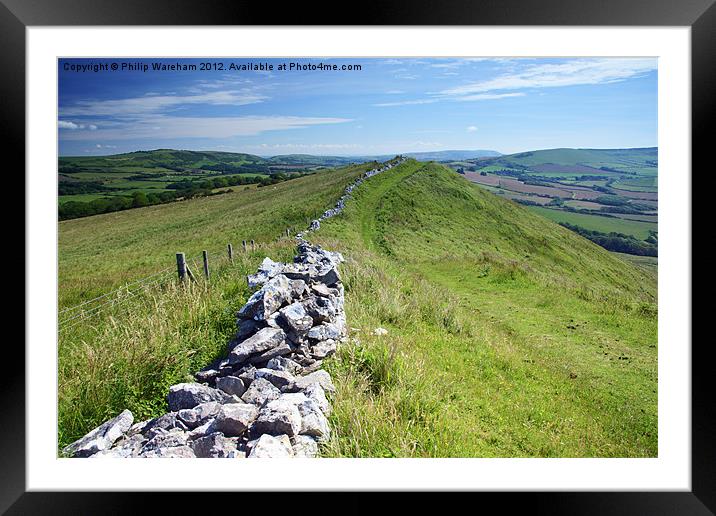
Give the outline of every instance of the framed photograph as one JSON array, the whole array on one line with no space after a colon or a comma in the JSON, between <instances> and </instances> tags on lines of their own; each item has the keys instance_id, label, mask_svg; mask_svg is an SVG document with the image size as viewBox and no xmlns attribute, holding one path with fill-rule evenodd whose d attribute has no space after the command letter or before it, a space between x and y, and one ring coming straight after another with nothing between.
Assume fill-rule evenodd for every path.
<instances>
[{"instance_id":1,"label":"framed photograph","mask_svg":"<svg viewBox=\"0 0 716 516\"><path fill-rule=\"evenodd\" d=\"M1 1L2 106L8 150L25 148L27 293L25 371L7 376L5 474L0 506L10 514L84 513L143 506L138 492L271 491L465 491L491 495L541 512L573 514L713 514L716 506L710 366L703 344L692 345L692 168L705 166L707 129L713 124L713 38L716 9L709 0L680 5L648 2L508 2L495 6L384 3L339 24L324 11L316 15L218 2L210 10L185 3L37 2Z\"/></svg>"}]
</instances>

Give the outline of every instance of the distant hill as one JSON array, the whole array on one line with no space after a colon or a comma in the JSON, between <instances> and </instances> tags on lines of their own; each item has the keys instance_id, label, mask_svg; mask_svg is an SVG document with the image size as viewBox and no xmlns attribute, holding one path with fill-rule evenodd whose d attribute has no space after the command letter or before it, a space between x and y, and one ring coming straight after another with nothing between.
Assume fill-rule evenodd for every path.
<instances>
[{"instance_id":1,"label":"distant hill","mask_svg":"<svg viewBox=\"0 0 716 516\"><path fill-rule=\"evenodd\" d=\"M107 173L112 172L137 172L150 173L154 172L165 173L169 171L184 172L199 169L203 170L240 172L269 173L266 159L251 154L208 151L195 151L164 149L158 149L149 151L139 151L115 155L99 156L59 157L59 173L89 172L94 171Z\"/></svg>"},{"instance_id":2,"label":"distant hill","mask_svg":"<svg viewBox=\"0 0 716 516\"><path fill-rule=\"evenodd\" d=\"M243 173L269 173L297 167L331 167L370 161L384 161L391 158L396 154L364 156L325 156L305 154L291 154L262 157L254 154L211 151L198 151L161 149L102 156L64 156L59 158L60 173L87 172L123 172L164 173L168 171L183 172L198 170ZM445 151L405 153L405 155L420 161L448 161L501 156L499 152L488 150L449 150Z\"/></svg>"},{"instance_id":3,"label":"distant hill","mask_svg":"<svg viewBox=\"0 0 716 516\"><path fill-rule=\"evenodd\" d=\"M655 166L658 159L658 148L653 146L648 148L600 149L583 149L561 148L531 151L499 156L493 159L488 157L490 164L496 165L501 164L506 166L515 165L526 167L545 164L566 165L583 165L597 168L607 163L625 166Z\"/></svg>"},{"instance_id":4,"label":"distant hill","mask_svg":"<svg viewBox=\"0 0 716 516\"><path fill-rule=\"evenodd\" d=\"M462 160L486 157L496 157L501 156L501 153L491 150L448 150L444 151L407 153L403 154L419 161L445 161Z\"/></svg>"}]
</instances>

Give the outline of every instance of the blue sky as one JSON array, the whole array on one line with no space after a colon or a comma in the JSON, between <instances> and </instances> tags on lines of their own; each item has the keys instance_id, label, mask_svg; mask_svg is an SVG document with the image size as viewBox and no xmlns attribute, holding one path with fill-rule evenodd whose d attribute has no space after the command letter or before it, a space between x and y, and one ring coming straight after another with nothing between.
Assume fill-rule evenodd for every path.
<instances>
[{"instance_id":1,"label":"blue sky","mask_svg":"<svg viewBox=\"0 0 716 516\"><path fill-rule=\"evenodd\" d=\"M101 155L160 148L244 152L266 156L297 153L332 155L365 155L461 149L488 149L506 153L558 147L616 148L657 146L657 58L458 58L264 59L227 58L221 59L60 59L58 126L60 155ZM361 70L278 70L282 63L346 65L360 65ZM151 63L196 64L210 62L212 70L178 71L152 71ZM239 65L269 63L275 68L271 71L229 70L231 64ZM72 66L98 64L109 69L96 71L71 71ZM150 66L150 71L121 70L122 63ZM108 68L114 62L121 67L116 72ZM220 62L225 69L215 70Z\"/></svg>"}]
</instances>

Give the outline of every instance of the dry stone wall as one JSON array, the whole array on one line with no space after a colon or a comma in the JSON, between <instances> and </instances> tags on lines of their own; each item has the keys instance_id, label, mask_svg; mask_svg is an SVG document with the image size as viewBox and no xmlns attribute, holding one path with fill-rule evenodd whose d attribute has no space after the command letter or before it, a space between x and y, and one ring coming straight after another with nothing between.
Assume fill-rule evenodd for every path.
<instances>
[{"instance_id":1,"label":"dry stone wall","mask_svg":"<svg viewBox=\"0 0 716 516\"><path fill-rule=\"evenodd\" d=\"M330 376L322 367L323 360L332 355L347 336L344 306L344 291L338 267L344 260L340 253L332 252L311 244L304 238L305 232L297 235L297 254L292 263L279 263L265 257L255 274L247 276L249 287L257 289L237 314L237 333L228 346L228 355L196 373L195 382L178 384L171 387L167 396L168 413L149 420L135 423L132 413L128 409L62 450L67 457L149 457L220 458L316 457L320 442L329 439L330 396L336 391ZM312 222L308 231L318 230L321 221L341 213L352 191L368 177L389 169L404 160L400 157L367 172L347 189L336 205Z\"/></svg>"}]
</instances>

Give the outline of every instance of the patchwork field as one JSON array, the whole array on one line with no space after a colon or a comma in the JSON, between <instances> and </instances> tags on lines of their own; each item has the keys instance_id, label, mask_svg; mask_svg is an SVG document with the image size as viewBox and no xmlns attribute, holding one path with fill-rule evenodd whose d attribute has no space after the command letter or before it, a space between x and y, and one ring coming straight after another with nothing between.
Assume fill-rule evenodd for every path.
<instances>
[{"instance_id":1,"label":"patchwork field","mask_svg":"<svg viewBox=\"0 0 716 516\"><path fill-rule=\"evenodd\" d=\"M610 248L641 254L656 255L658 233L656 212L658 208L658 156L656 148L642 149L552 149L464 161L448 164L471 181L516 202L531 206L548 206L549 210L534 210L554 221L576 225L585 230L602 233L593 235L595 241ZM637 239L633 241L606 233L616 233Z\"/></svg>"}]
</instances>

